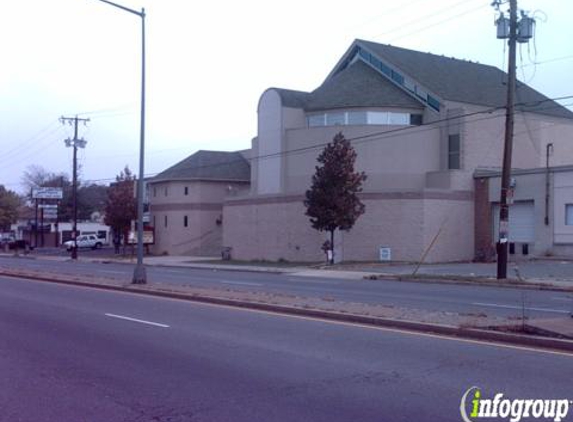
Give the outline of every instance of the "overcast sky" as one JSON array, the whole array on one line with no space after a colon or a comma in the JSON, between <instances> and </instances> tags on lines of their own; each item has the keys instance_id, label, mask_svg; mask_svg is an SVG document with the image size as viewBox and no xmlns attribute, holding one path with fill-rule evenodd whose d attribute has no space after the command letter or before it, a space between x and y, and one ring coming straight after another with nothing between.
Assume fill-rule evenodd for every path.
<instances>
[{"instance_id":1,"label":"overcast sky","mask_svg":"<svg viewBox=\"0 0 573 422\"><path fill-rule=\"evenodd\" d=\"M200 149L233 150L249 148L256 131L256 107L262 91L271 86L308 91L317 88L355 38L364 39L489 64L505 69L504 42L496 39L493 23L495 14L489 0L376 0L331 1L316 0L264 1L116 0L139 11L144 6L147 12L148 76L145 174L154 175ZM30 165L40 165L51 171L72 173L71 149L65 147L63 140L73 136L73 127L61 125L58 117L78 115L92 120L79 132L89 143L79 154L82 180L108 183L127 164L132 170L138 170L141 19L97 0L3 0L0 27L0 184L21 192L21 174ZM537 17L536 40L518 50L518 77L551 98L573 95L572 0L519 0L519 6Z\"/></svg>"}]
</instances>

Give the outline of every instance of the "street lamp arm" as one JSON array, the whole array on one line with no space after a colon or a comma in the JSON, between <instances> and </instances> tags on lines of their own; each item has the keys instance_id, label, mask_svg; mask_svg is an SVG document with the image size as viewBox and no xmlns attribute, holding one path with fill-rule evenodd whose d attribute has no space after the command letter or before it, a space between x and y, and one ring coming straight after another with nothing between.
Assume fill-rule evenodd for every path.
<instances>
[{"instance_id":1,"label":"street lamp arm","mask_svg":"<svg viewBox=\"0 0 573 422\"><path fill-rule=\"evenodd\" d=\"M98 0L100 1L111 5L123 10L139 16L142 18L146 17L145 16L145 12L143 8L142 11L138 11L121 5L108 0Z\"/></svg>"}]
</instances>

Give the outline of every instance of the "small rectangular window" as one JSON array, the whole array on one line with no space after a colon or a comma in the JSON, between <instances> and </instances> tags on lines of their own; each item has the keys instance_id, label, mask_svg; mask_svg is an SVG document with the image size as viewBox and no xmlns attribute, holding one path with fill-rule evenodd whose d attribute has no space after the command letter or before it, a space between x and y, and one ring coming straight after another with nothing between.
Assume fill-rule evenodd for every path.
<instances>
[{"instance_id":1,"label":"small rectangular window","mask_svg":"<svg viewBox=\"0 0 573 422\"><path fill-rule=\"evenodd\" d=\"M388 123L389 116L387 112L368 112L368 123L372 125L387 125Z\"/></svg>"},{"instance_id":2,"label":"small rectangular window","mask_svg":"<svg viewBox=\"0 0 573 422\"><path fill-rule=\"evenodd\" d=\"M428 94L427 97L427 101L430 106L437 111L440 111L440 104L438 100L432 96Z\"/></svg>"},{"instance_id":3,"label":"small rectangular window","mask_svg":"<svg viewBox=\"0 0 573 422\"><path fill-rule=\"evenodd\" d=\"M367 113L362 111L353 111L347 113L348 125L366 125L368 122L367 117Z\"/></svg>"},{"instance_id":4,"label":"small rectangular window","mask_svg":"<svg viewBox=\"0 0 573 422\"><path fill-rule=\"evenodd\" d=\"M184 189L184 195L188 195L188 188L187 185Z\"/></svg>"},{"instance_id":5,"label":"small rectangular window","mask_svg":"<svg viewBox=\"0 0 573 422\"><path fill-rule=\"evenodd\" d=\"M316 115L312 115L307 117L308 125L310 127L325 126L325 115L323 114L320 114Z\"/></svg>"},{"instance_id":6,"label":"small rectangular window","mask_svg":"<svg viewBox=\"0 0 573 422\"><path fill-rule=\"evenodd\" d=\"M410 123L410 115L407 113L394 113L390 112L389 115L389 124L392 125L409 125Z\"/></svg>"},{"instance_id":7,"label":"small rectangular window","mask_svg":"<svg viewBox=\"0 0 573 422\"><path fill-rule=\"evenodd\" d=\"M380 67L379 68L381 72L390 77L391 77L392 73L392 71L389 67L382 63L380 63Z\"/></svg>"},{"instance_id":8,"label":"small rectangular window","mask_svg":"<svg viewBox=\"0 0 573 422\"><path fill-rule=\"evenodd\" d=\"M164 196L168 196L168 189L166 186L164 189Z\"/></svg>"},{"instance_id":9,"label":"small rectangular window","mask_svg":"<svg viewBox=\"0 0 573 422\"><path fill-rule=\"evenodd\" d=\"M573 226L573 204L566 204L565 207L565 224Z\"/></svg>"},{"instance_id":10,"label":"small rectangular window","mask_svg":"<svg viewBox=\"0 0 573 422\"><path fill-rule=\"evenodd\" d=\"M414 126L422 125L423 121L423 115L419 114L411 114L410 117L410 125L416 125Z\"/></svg>"},{"instance_id":11,"label":"small rectangular window","mask_svg":"<svg viewBox=\"0 0 573 422\"><path fill-rule=\"evenodd\" d=\"M157 189L155 186L153 189L153 196L156 197L157 193Z\"/></svg>"},{"instance_id":12,"label":"small rectangular window","mask_svg":"<svg viewBox=\"0 0 573 422\"><path fill-rule=\"evenodd\" d=\"M381 64L379 60L375 57L371 55L369 60L372 65L376 68L379 68L380 64Z\"/></svg>"},{"instance_id":13,"label":"small rectangular window","mask_svg":"<svg viewBox=\"0 0 573 422\"><path fill-rule=\"evenodd\" d=\"M343 113L327 113L326 118L326 125L329 126L340 125L344 125L345 123L345 113L341 112Z\"/></svg>"},{"instance_id":14,"label":"small rectangular window","mask_svg":"<svg viewBox=\"0 0 573 422\"><path fill-rule=\"evenodd\" d=\"M167 227L168 223L168 219L166 214L164 217L164 227Z\"/></svg>"},{"instance_id":15,"label":"small rectangular window","mask_svg":"<svg viewBox=\"0 0 573 422\"><path fill-rule=\"evenodd\" d=\"M156 227L156 217L154 214L153 219L153 227Z\"/></svg>"},{"instance_id":16,"label":"small rectangular window","mask_svg":"<svg viewBox=\"0 0 573 422\"><path fill-rule=\"evenodd\" d=\"M359 54L364 60L368 62L369 61L371 56L370 53L369 53L362 49L359 49Z\"/></svg>"},{"instance_id":17,"label":"small rectangular window","mask_svg":"<svg viewBox=\"0 0 573 422\"><path fill-rule=\"evenodd\" d=\"M188 216L186 215L185 214L183 223L184 227L188 227Z\"/></svg>"},{"instance_id":18,"label":"small rectangular window","mask_svg":"<svg viewBox=\"0 0 573 422\"><path fill-rule=\"evenodd\" d=\"M455 134L453 135L449 135L448 140L448 170L456 169L461 169L460 162L460 134Z\"/></svg>"},{"instance_id":19,"label":"small rectangular window","mask_svg":"<svg viewBox=\"0 0 573 422\"><path fill-rule=\"evenodd\" d=\"M404 77L400 74L398 72L392 71L392 77L391 75L392 80L393 80L399 84L402 85L404 84Z\"/></svg>"}]
</instances>

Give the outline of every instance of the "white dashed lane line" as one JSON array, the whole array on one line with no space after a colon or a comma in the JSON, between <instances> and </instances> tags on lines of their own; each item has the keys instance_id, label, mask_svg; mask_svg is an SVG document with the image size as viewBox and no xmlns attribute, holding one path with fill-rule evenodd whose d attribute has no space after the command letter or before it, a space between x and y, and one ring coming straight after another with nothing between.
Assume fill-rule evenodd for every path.
<instances>
[{"instance_id":1,"label":"white dashed lane line","mask_svg":"<svg viewBox=\"0 0 573 422\"><path fill-rule=\"evenodd\" d=\"M471 305L480 306L498 308L509 309L520 310L523 308L519 306L506 305L487 303L481 303L475 302ZM546 308L526 307L525 309L528 311L536 311L540 312L557 313L568 314L571 312L567 310L552 309Z\"/></svg>"},{"instance_id":2,"label":"white dashed lane line","mask_svg":"<svg viewBox=\"0 0 573 422\"><path fill-rule=\"evenodd\" d=\"M109 317L128 321L143 324L154 326L162 328L168 328L171 326L164 324L143 320L133 318L126 316L119 315L108 313L106 313L105 316Z\"/></svg>"}]
</instances>

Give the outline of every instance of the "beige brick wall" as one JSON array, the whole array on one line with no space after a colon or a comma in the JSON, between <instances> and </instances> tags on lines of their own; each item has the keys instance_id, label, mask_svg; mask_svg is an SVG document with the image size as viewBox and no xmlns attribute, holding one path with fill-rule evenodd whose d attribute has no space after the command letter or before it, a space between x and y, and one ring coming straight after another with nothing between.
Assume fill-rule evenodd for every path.
<instances>
[{"instance_id":1,"label":"beige brick wall","mask_svg":"<svg viewBox=\"0 0 573 422\"><path fill-rule=\"evenodd\" d=\"M351 231L339 233L342 256L345 261L375 261L379 259L379 249L382 245L392 249L392 259L396 261L418 261L442 225L441 233L427 257L426 262L468 260L473 258L473 204L467 192L457 199L445 199L416 192L410 193L392 193L366 196L363 200L366 206L366 213L361 216ZM257 260L322 261L324 257L320 247L327 235L311 228L302 203L302 196L286 197L259 197L251 200L227 201L224 208L224 224L223 244L233 248L233 258L244 260Z\"/></svg>"},{"instance_id":2,"label":"beige brick wall","mask_svg":"<svg viewBox=\"0 0 573 422\"><path fill-rule=\"evenodd\" d=\"M152 184L150 191L150 220L155 229L155 244L150 250L155 254L186 255L209 256L220 256L223 244L222 239L222 219L224 198L245 191L248 187L248 183L193 181L173 181ZM187 228L183 223L187 216ZM184 194L187 187L187 195Z\"/></svg>"}]
</instances>

